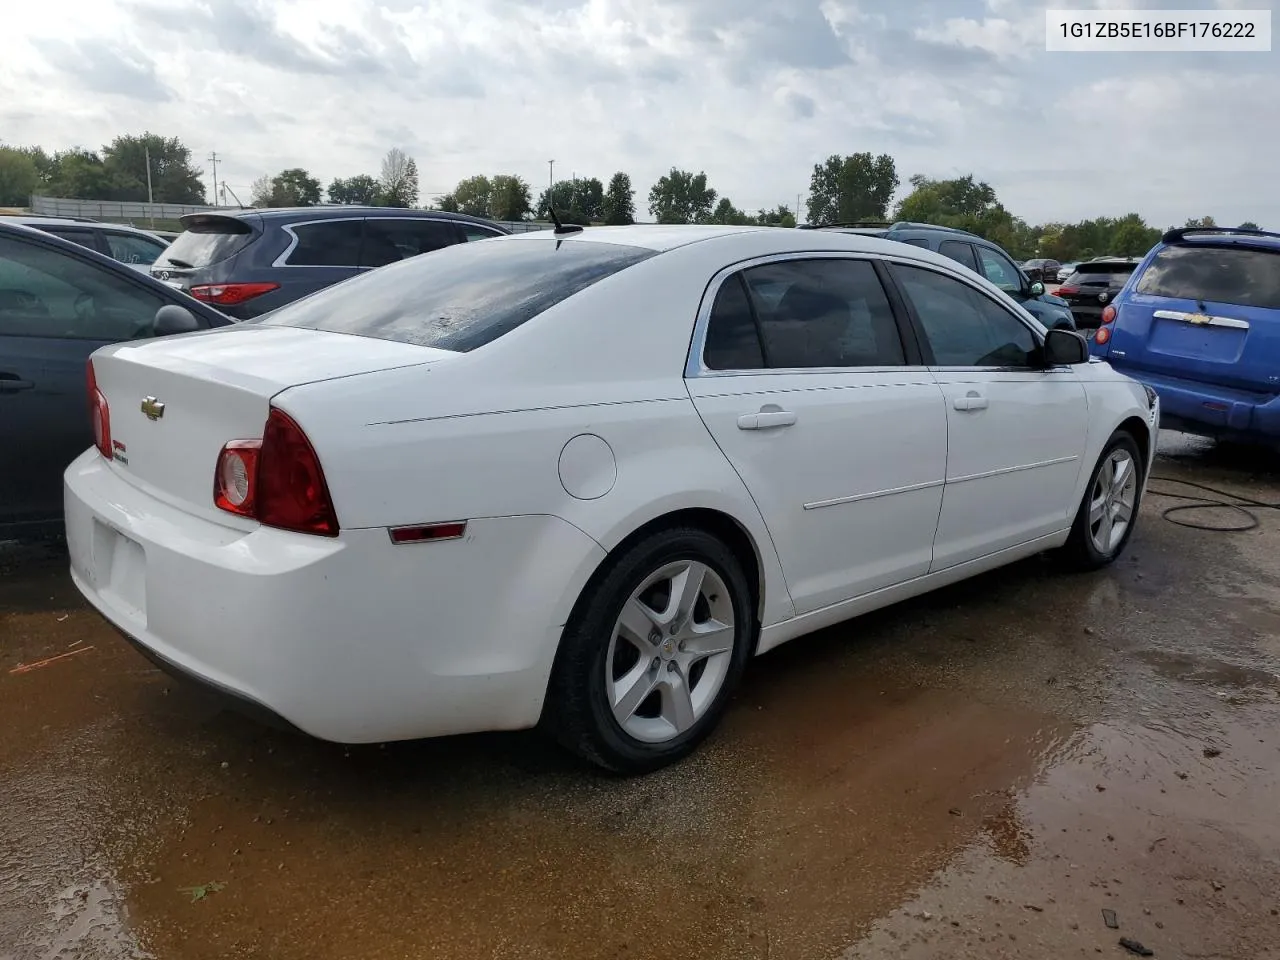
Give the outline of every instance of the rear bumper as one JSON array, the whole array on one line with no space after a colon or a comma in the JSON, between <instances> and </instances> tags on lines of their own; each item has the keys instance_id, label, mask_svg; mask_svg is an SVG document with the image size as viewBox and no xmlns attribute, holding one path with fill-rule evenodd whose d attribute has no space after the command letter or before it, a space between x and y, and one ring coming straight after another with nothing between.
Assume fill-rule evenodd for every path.
<instances>
[{"instance_id":1,"label":"rear bumper","mask_svg":"<svg viewBox=\"0 0 1280 960\"><path fill-rule=\"evenodd\" d=\"M1073 316L1078 325L1090 327L1100 326L1103 307L1099 305L1073 304L1070 308Z\"/></svg>"},{"instance_id":2,"label":"rear bumper","mask_svg":"<svg viewBox=\"0 0 1280 960\"><path fill-rule=\"evenodd\" d=\"M1156 390L1161 400L1161 425L1166 428L1222 439L1280 441L1280 396L1238 390L1227 387L1155 374L1146 371L1126 370L1111 358L1113 365Z\"/></svg>"},{"instance_id":3,"label":"rear bumper","mask_svg":"<svg viewBox=\"0 0 1280 960\"><path fill-rule=\"evenodd\" d=\"M534 726L539 717L559 636L571 605L605 552L577 528L553 516L520 516L470 520L465 539L396 547L383 528L347 530L333 540L261 527L247 532L191 515L132 486L90 450L65 471L66 534L73 580L92 606L163 668L324 740L371 742Z\"/></svg>"}]
</instances>

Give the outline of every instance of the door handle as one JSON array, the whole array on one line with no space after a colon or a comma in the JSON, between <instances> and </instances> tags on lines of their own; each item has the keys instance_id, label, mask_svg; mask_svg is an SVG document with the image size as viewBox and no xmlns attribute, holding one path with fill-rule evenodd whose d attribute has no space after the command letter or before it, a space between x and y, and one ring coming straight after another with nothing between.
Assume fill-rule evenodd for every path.
<instances>
[{"instance_id":1,"label":"door handle","mask_svg":"<svg viewBox=\"0 0 1280 960\"><path fill-rule=\"evenodd\" d=\"M777 409L766 408L757 413L740 416L737 422L739 429L746 430L758 430L769 429L793 425L797 420L796 413Z\"/></svg>"},{"instance_id":2,"label":"door handle","mask_svg":"<svg viewBox=\"0 0 1280 960\"><path fill-rule=\"evenodd\" d=\"M32 389L35 385L32 381L20 379L14 375L0 373L0 393L15 393L24 390Z\"/></svg>"},{"instance_id":3,"label":"door handle","mask_svg":"<svg viewBox=\"0 0 1280 960\"><path fill-rule=\"evenodd\" d=\"M953 398L953 408L959 411L972 411L983 410L988 407L988 399L975 391L969 391L965 396Z\"/></svg>"}]
</instances>

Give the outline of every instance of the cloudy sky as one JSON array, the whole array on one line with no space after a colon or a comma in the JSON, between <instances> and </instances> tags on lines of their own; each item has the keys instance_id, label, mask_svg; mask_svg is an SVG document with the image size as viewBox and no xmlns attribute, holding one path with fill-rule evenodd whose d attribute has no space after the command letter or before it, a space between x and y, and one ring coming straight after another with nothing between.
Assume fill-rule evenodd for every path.
<instances>
[{"instance_id":1,"label":"cloudy sky","mask_svg":"<svg viewBox=\"0 0 1280 960\"><path fill-rule=\"evenodd\" d=\"M815 163L832 153L889 152L904 183L915 172L943 178L971 172L992 184L1011 211L1033 222L1138 212L1160 227L1207 214L1232 225L1246 219L1280 229L1280 193L1273 188L1280 135L1280 54L1045 53L1045 3L1025 0L266 0L16 0L5 5L0 63L0 142L98 148L120 132L178 135L202 160L217 150L220 174L244 200L256 176L302 165L323 181L376 169L387 148L399 145L417 158L424 201L473 173L517 173L541 189L553 158L556 176L631 174L642 211L651 182L672 166L706 171L713 187L745 209L795 204ZM1275 0L1055 0L1054 8L1271 8Z\"/></svg>"}]
</instances>

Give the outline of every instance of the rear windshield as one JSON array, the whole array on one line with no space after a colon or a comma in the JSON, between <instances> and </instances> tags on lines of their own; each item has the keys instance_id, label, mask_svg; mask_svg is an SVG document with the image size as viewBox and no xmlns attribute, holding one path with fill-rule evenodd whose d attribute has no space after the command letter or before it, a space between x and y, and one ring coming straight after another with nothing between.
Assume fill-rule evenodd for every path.
<instances>
[{"instance_id":1,"label":"rear windshield","mask_svg":"<svg viewBox=\"0 0 1280 960\"><path fill-rule=\"evenodd\" d=\"M233 218L219 217L208 220L192 222L185 231L177 237L159 257L159 262L167 261L178 268L199 268L225 260L248 244L253 235L249 226Z\"/></svg>"},{"instance_id":2,"label":"rear windshield","mask_svg":"<svg viewBox=\"0 0 1280 960\"><path fill-rule=\"evenodd\" d=\"M1239 247L1218 247L1195 245L1175 245L1163 248L1154 257L1137 284L1137 292L1156 296L1217 302L1268 309L1280 309L1280 255L1272 252Z\"/></svg>"},{"instance_id":3,"label":"rear windshield","mask_svg":"<svg viewBox=\"0 0 1280 960\"><path fill-rule=\"evenodd\" d=\"M580 240L557 243L539 238L487 243L460 244L378 268L269 313L252 322L358 335L466 353L498 338L542 312L600 280L655 255L653 250Z\"/></svg>"},{"instance_id":4,"label":"rear windshield","mask_svg":"<svg viewBox=\"0 0 1280 960\"><path fill-rule=\"evenodd\" d=\"M1085 283L1093 285L1101 284L1124 283L1137 265L1136 263L1083 263L1077 264L1067 283Z\"/></svg>"}]
</instances>

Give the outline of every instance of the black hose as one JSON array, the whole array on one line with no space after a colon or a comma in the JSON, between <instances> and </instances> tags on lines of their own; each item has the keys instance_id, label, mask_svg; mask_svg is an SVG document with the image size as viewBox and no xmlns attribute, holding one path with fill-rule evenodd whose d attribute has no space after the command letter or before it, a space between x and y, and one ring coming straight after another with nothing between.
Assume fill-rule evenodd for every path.
<instances>
[{"instance_id":1,"label":"black hose","mask_svg":"<svg viewBox=\"0 0 1280 960\"><path fill-rule=\"evenodd\" d=\"M1176 484L1214 494L1214 497L1196 496L1151 488L1147 488L1147 495L1191 501L1165 508L1161 513L1162 518L1178 525L1195 529L1216 532L1242 532L1256 529L1261 524L1258 515L1248 508L1280 510L1280 503L1269 503L1192 481L1171 477L1152 475L1151 481ZM1242 521L1235 525L1225 526L1199 522L1174 515L1199 510L1224 510L1230 510L1243 517Z\"/></svg>"}]
</instances>

